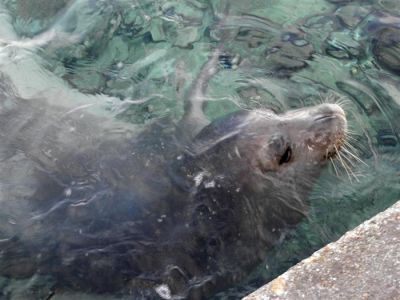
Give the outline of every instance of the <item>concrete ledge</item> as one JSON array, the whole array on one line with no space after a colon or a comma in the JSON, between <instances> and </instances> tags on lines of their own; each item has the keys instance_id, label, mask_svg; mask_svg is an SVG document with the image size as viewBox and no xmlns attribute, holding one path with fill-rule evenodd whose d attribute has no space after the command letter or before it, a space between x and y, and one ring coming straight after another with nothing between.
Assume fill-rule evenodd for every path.
<instances>
[{"instance_id":1,"label":"concrete ledge","mask_svg":"<svg viewBox=\"0 0 400 300\"><path fill-rule=\"evenodd\" d=\"M304 299L311 300L327 299L331 300L382 299L388 300L400 299L400 201L391 207L347 233L334 243L329 244L295 266L290 269L285 273L242 300L276 300L280 299L295 300Z\"/></svg>"}]
</instances>

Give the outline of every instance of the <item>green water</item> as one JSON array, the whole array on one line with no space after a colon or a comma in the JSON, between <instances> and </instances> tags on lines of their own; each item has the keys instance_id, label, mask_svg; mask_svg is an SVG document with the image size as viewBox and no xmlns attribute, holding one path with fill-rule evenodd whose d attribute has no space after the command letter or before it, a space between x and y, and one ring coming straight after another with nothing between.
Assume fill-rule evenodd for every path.
<instances>
[{"instance_id":1,"label":"green water","mask_svg":"<svg viewBox=\"0 0 400 300\"><path fill-rule=\"evenodd\" d=\"M275 277L300 260L400 199L400 76L400 2L396 0L343 1L312 0L214 1L198 0L174 1L118 0L114 1L52 0L1 0L0 21L13 27L0 29L1 39L27 41L31 38L39 40L39 46L28 46L24 49L1 46L0 71L15 76L17 92L25 97L39 97L43 94L56 104L73 101L83 105L94 99L100 104L95 113L111 116L122 121L144 126L166 116L178 120L184 112L184 97L193 81L215 46L223 43L227 58L224 68L210 81L205 111L210 120L239 109L272 108L278 112L328 101L341 101L347 113L351 134L351 151L358 159L348 154L342 163L338 160L325 171L311 195L309 216L296 228L290 231L282 243L267 252L265 262L252 272L245 281L216 295L213 299L238 299ZM37 276L29 279L0 279L0 295L5 299L57 299L112 299L112 296L96 296L68 293L52 294L53 280L47 277ZM66 89L65 97L48 97L54 89ZM35 56L35 62L30 62L30 56ZM44 70L37 73L37 65ZM20 62L13 66L10 61Z\"/></svg>"}]
</instances>

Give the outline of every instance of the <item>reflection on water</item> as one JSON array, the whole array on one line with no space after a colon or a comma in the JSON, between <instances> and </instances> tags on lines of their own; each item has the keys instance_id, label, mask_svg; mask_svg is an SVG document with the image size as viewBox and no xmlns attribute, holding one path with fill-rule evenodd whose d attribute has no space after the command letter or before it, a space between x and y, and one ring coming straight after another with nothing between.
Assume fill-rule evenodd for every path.
<instances>
[{"instance_id":1,"label":"reflection on water","mask_svg":"<svg viewBox=\"0 0 400 300\"><path fill-rule=\"evenodd\" d=\"M300 260L399 199L400 67L400 5L397 0L353 1L317 0L251 1L202 1L125 0L109 1L69 0L1 0L0 5L0 134L1 138L0 157L0 294L6 299L133 299L157 297L172 299L209 297L217 292L215 299L236 299L270 280ZM215 188L223 179L212 177L200 162L191 163L186 145L181 144L207 122L185 123L185 97L202 94L205 86L194 89L216 47L220 47L217 70L210 71L204 80L207 85L204 111L210 121L233 112L268 108L278 113L326 102L340 102L346 111L350 134L346 148L323 172L311 192L307 216L297 227L280 224L291 229L284 234L259 233L272 224L255 214L262 209L240 206L242 214L247 208L252 217L242 216L244 228L237 229L247 237L230 242L232 232L223 226L235 212L230 203L211 203L213 199L230 199L234 196L206 193L189 216L170 209L187 205L181 195L190 193L192 185L180 175L192 172L196 189L200 186ZM243 120L239 113L237 118L216 128L228 140ZM220 142L205 133L197 145L201 150ZM210 207L219 209L218 222L208 222L204 217L211 213ZM154 206L153 199L160 199L169 191L168 204ZM185 228L195 223L202 239L195 240L193 232ZM184 153L166 168L159 167L178 153ZM177 124L179 144L172 137L172 124ZM239 168L218 161L214 167ZM196 266L206 261L206 271ZM264 224L266 228L254 228L253 224ZM157 207L157 215L146 215ZM181 238L170 248L170 240ZM192 107L195 118L202 115ZM255 254L242 249L255 249Z\"/></svg>"}]
</instances>

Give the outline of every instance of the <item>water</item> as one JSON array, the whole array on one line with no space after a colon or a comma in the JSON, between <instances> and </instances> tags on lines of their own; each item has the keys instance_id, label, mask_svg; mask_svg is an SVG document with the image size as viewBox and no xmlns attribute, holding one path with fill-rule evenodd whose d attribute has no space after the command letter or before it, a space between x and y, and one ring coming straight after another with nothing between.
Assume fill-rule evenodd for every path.
<instances>
[{"instance_id":1,"label":"water","mask_svg":"<svg viewBox=\"0 0 400 300\"><path fill-rule=\"evenodd\" d=\"M266 259L243 280L215 295L215 299L237 299L275 277L300 260L400 199L399 133L400 129L400 5L397 0L343 1L306 0L262 1L144 1L42 0L38 1L2 0L0 5L0 70L14 85L7 92L30 100L41 99L36 105L64 107L70 111L82 111L110 120L143 128L166 117L178 121L184 113L184 97L214 47L224 44L224 56L220 57L221 69L209 83L205 112L210 121L233 111L268 107L277 112L342 99L350 125L352 151L363 163L349 155L327 168L312 191L308 216L295 228L290 231L279 245L265 252ZM120 293L101 295L82 294L78 287L60 290L54 276L39 273L33 276L14 278L0 277L0 289L3 299L109 299L134 297ZM1 153L3 173L0 178L0 187L5 190L10 176L24 183L17 188L21 197L29 193L31 165L25 165L24 170L14 171L12 163L24 158ZM19 221L9 217L3 205L1 224L11 226ZM165 298L172 298L167 286L159 285L157 292ZM0 233L8 232L2 227Z\"/></svg>"}]
</instances>

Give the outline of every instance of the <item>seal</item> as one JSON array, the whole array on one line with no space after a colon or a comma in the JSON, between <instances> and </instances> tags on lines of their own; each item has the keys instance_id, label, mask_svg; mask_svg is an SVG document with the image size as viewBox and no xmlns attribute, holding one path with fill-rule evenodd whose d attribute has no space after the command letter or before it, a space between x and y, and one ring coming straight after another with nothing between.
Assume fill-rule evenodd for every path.
<instances>
[{"instance_id":1,"label":"seal","mask_svg":"<svg viewBox=\"0 0 400 300\"><path fill-rule=\"evenodd\" d=\"M51 105L44 99L23 99L15 94L10 80L4 75L0 81L0 155L1 181L0 200L0 275L23 279L35 274L50 275L56 279L58 289L68 289L98 293L127 293L138 299L204 299L219 290L240 280L265 257L266 250L279 242L287 229L297 224L307 213L307 196L327 160L335 155L345 139L347 124L344 111L337 104L323 104L277 114L270 110L238 111L209 123L203 115L202 110L207 83L217 71L221 49L216 49L202 69L189 93L184 118L174 126L168 120L157 122L142 131L128 124L90 114L83 109L68 109Z\"/></svg>"}]
</instances>

